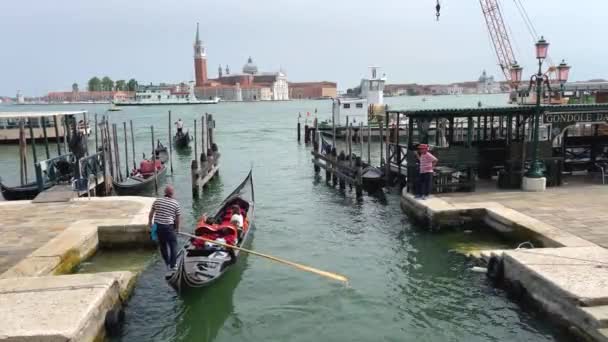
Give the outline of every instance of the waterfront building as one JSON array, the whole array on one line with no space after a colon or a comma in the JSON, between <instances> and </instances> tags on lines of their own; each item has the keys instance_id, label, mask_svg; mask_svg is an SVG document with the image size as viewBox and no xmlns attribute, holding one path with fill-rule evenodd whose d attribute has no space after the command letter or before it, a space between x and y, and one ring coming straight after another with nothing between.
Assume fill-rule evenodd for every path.
<instances>
[{"instance_id":1,"label":"waterfront building","mask_svg":"<svg viewBox=\"0 0 608 342\"><path fill-rule=\"evenodd\" d=\"M280 101L289 99L289 86L286 74L281 70L274 72L260 72L257 66L250 55L241 72L233 75L227 65L224 72L221 65L219 66L217 79L209 79L207 73L206 50L200 38L198 23L195 39L194 48L195 80L195 94L200 99L209 99L217 97L224 101Z\"/></svg>"},{"instance_id":2,"label":"waterfront building","mask_svg":"<svg viewBox=\"0 0 608 342\"><path fill-rule=\"evenodd\" d=\"M494 76L488 76L484 69L482 73L478 80L477 93L482 94L492 94L501 92L501 88L499 83L494 80Z\"/></svg>"},{"instance_id":3,"label":"waterfront building","mask_svg":"<svg viewBox=\"0 0 608 342\"><path fill-rule=\"evenodd\" d=\"M72 90L74 91L54 92L49 92L46 97L46 101L51 103L92 102L106 102L126 100L134 97L135 93L130 91L84 91Z\"/></svg>"},{"instance_id":4,"label":"waterfront building","mask_svg":"<svg viewBox=\"0 0 608 342\"><path fill-rule=\"evenodd\" d=\"M337 84L334 82L322 81L320 82L289 82L289 98L294 99L314 99L333 98L337 97Z\"/></svg>"}]
</instances>

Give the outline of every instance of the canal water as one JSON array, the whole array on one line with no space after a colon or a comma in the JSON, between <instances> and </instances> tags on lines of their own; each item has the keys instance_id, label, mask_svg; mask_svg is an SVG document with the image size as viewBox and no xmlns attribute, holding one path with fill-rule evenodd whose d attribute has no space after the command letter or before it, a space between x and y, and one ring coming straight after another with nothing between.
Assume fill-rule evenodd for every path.
<instances>
[{"instance_id":1,"label":"canal water","mask_svg":"<svg viewBox=\"0 0 608 342\"><path fill-rule=\"evenodd\" d=\"M450 252L456 244L462 244L462 237L447 238L413 225L400 210L398 193L389 192L384 195L356 200L353 192L334 189L315 179L309 149L295 141L298 111L304 115L317 109L320 120L329 117L330 101L292 101L278 103L224 103L209 106L149 107L132 107L109 114L113 122L135 121L137 153L151 151L149 126L154 124L157 138L167 142L167 110L171 109L175 120L181 117L192 132L193 120L206 111L213 113L217 123L216 138L221 154L221 174L205 191L201 199L193 200L190 191L190 163L192 151L180 151L173 156L174 172L166 181L175 185L178 198L184 209L184 229L188 231L203 212L211 212L253 168L256 197L256 218L252 249L345 275L350 279L348 286L254 256L243 257L234 269L212 287L184 297L178 296L163 280L165 269L157 255L152 256L138 282L126 309L127 319L122 336L114 341L312 341L558 341L560 332L532 312L521 309L485 282L485 275L469 271L470 265L463 256ZM504 95L454 96L388 98L387 102L395 107L426 108L476 106L480 99L484 105L502 105L507 101ZM17 147L1 146L0 169L4 178L16 182ZM76 109L80 106L5 107L0 110L37 110ZM107 106L84 106L91 113L106 114Z\"/></svg>"}]
</instances>

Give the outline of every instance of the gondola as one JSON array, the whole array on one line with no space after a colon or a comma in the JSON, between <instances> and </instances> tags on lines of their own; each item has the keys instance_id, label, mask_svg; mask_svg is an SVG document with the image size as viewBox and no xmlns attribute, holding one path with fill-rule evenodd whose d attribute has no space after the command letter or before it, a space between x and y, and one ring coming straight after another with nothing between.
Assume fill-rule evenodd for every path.
<instances>
[{"instance_id":1,"label":"gondola","mask_svg":"<svg viewBox=\"0 0 608 342\"><path fill-rule=\"evenodd\" d=\"M28 183L20 186L10 187L3 184L0 179L0 190L4 199L8 201L17 200L32 200L40 193L37 182ZM43 190L47 190L53 186L52 182L46 181L43 186Z\"/></svg>"},{"instance_id":2,"label":"gondola","mask_svg":"<svg viewBox=\"0 0 608 342\"><path fill-rule=\"evenodd\" d=\"M184 132L186 133L181 132L177 132L175 136L174 137L174 144L176 148L183 148L188 147L190 142L191 138L188 131Z\"/></svg>"},{"instance_id":3,"label":"gondola","mask_svg":"<svg viewBox=\"0 0 608 342\"><path fill-rule=\"evenodd\" d=\"M180 293L192 289L206 287L213 283L217 280L236 264L239 254L238 250L231 251L223 247L192 238L186 244L178 253L177 258L176 269L167 274L166 279L170 286ZM212 216L208 218L203 217L198 223L195 231L195 235L211 239L222 238L228 243L232 240L236 240L236 246L242 247L249 243L254 225L254 194L252 170L245 179L222 203L219 210ZM241 232L229 223L231 207L235 204L239 206L244 218L244 226Z\"/></svg>"},{"instance_id":4,"label":"gondola","mask_svg":"<svg viewBox=\"0 0 608 342\"><path fill-rule=\"evenodd\" d=\"M156 160L156 173L154 173L154 167L150 165L153 162L150 160L145 160L140 163L140 168L132 171L130 175L122 181L118 182L113 179L113 190L119 195L138 195L151 192L154 188L156 183L159 185L166 175L167 171L167 166L159 161L161 160Z\"/></svg>"},{"instance_id":5,"label":"gondola","mask_svg":"<svg viewBox=\"0 0 608 342\"><path fill-rule=\"evenodd\" d=\"M155 149L155 154L158 159L164 164L169 160L169 154L167 150L167 147L163 145L160 141L157 141L157 145Z\"/></svg>"}]
</instances>

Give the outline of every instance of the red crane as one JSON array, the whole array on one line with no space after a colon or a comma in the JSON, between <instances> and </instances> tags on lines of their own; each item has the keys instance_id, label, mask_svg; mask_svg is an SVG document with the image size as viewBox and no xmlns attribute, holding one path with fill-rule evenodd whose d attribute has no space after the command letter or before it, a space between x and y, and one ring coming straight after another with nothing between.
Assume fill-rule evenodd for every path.
<instances>
[{"instance_id":1,"label":"red crane","mask_svg":"<svg viewBox=\"0 0 608 342\"><path fill-rule=\"evenodd\" d=\"M512 82L509 70L512 65L516 63L514 54L508 33L506 29L502 14L499 6L497 0L479 0L488 30L490 36L497 56L499 65L507 81Z\"/></svg>"}]
</instances>

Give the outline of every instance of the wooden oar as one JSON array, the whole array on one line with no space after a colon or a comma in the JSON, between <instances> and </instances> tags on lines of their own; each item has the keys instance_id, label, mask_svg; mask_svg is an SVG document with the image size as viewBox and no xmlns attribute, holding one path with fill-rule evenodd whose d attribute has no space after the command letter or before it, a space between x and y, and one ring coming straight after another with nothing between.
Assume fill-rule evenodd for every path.
<instances>
[{"instance_id":1,"label":"wooden oar","mask_svg":"<svg viewBox=\"0 0 608 342\"><path fill-rule=\"evenodd\" d=\"M230 248L244 252L262 257L294 267L301 270L313 273L329 278L347 283L349 279L344 276L338 274L325 271L283 259L243 248L211 240L190 234L181 232L178 232L178 234L197 239L222 246L228 248Z\"/></svg>"}]
</instances>

